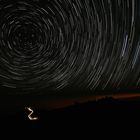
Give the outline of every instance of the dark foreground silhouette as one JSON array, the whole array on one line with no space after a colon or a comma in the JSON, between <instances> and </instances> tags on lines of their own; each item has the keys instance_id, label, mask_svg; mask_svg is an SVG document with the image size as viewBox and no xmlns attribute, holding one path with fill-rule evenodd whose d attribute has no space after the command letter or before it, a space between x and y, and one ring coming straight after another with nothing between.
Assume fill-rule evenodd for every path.
<instances>
[{"instance_id":1,"label":"dark foreground silhouette","mask_svg":"<svg viewBox=\"0 0 140 140\"><path fill-rule=\"evenodd\" d=\"M34 126L38 127L39 126L44 126L46 127L50 130L56 129L57 130L60 126L65 128L66 127L72 126L73 127L80 126L80 127L84 125L89 126L89 125L93 126L96 124L103 122L107 122L107 120L113 121L111 122L114 123L118 121L117 119L124 119L124 120L131 116L135 117L136 116L140 113L140 99L127 100L121 101L123 100L118 100L111 98L106 98L96 101L92 101L84 103L78 104L80 103L75 103L74 105L67 107L58 109L50 110L44 110L46 109L38 110L34 110L34 112L31 117L38 117L38 119L33 121L30 120L28 116L30 111L22 109L24 110L22 111L10 114L2 114L2 111L0 116L1 124L8 125L8 129L10 127L17 126L17 128L21 127L22 126L26 126L30 127Z\"/></svg>"}]
</instances>

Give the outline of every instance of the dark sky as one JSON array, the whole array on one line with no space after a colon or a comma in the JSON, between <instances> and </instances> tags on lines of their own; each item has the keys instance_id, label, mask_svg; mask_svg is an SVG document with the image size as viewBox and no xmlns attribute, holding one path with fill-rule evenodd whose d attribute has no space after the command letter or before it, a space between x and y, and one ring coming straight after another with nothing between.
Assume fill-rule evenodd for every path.
<instances>
[{"instance_id":1,"label":"dark sky","mask_svg":"<svg viewBox=\"0 0 140 140\"><path fill-rule=\"evenodd\" d=\"M70 0L30 0L16 0L12 1L8 0L0 0L0 84L0 92L1 108L21 108L25 106L32 105L52 108L56 106L59 107L72 104L76 101L83 101L92 100L109 95L121 99L129 97L137 97L140 89L140 43L139 32L140 34L139 17L140 13L139 0L105 0L76 0L78 1Z\"/></svg>"}]
</instances>

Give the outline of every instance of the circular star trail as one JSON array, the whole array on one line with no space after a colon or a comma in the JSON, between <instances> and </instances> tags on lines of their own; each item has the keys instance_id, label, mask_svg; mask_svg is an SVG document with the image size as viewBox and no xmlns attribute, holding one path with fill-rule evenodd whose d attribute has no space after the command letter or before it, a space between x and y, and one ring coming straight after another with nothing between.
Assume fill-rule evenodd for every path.
<instances>
[{"instance_id":1,"label":"circular star trail","mask_svg":"<svg viewBox=\"0 0 140 140\"><path fill-rule=\"evenodd\" d=\"M22 92L27 91L25 92L38 91L43 89L50 90L55 90L62 89L67 87L96 90L117 89L122 89L140 88L140 57L139 20L140 12L138 0L78 0L58 0L36 1L14 1L0 0L0 86L9 89Z\"/></svg>"}]
</instances>

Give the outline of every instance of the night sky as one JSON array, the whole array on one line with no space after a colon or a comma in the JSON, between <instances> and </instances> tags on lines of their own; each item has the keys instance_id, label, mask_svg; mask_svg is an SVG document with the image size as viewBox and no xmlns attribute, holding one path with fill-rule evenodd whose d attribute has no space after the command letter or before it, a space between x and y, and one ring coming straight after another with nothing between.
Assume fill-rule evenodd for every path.
<instances>
[{"instance_id":1,"label":"night sky","mask_svg":"<svg viewBox=\"0 0 140 140\"><path fill-rule=\"evenodd\" d=\"M0 0L0 97L1 103L10 106L14 104L24 106L32 104L33 100L41 102L42 98L44 103L52 99L63 99L65 103L68 101L64 99L74 99L92 96L91 99L95 96L102 96L109 95L123 97L119 95L126 93L127 98L131 94L135 94L139 92L140 86L140 28L139 24L140 20L140 0L39 0Z\"/></svg>"}]
</instances>

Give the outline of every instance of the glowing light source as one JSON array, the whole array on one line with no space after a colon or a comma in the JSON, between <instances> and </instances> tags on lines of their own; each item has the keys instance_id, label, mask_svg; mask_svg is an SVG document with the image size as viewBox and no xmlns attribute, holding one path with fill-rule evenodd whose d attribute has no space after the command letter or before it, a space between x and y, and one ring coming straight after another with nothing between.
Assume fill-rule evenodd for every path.
<instances>
[{"instance_id":1,"label":"glowing light source","mask_svg":"<svg viewBox=\"0 0 140 140\"><path fill-rule=\"evenodd\" d=\"M28 116L29 120L34 121L34 120L38 120L38 117L32 117L33 113L34 113L33 109L30 108L32 107L26 107L24 108L31 112L29 114Z\"/></svg>"}]
</instances>

